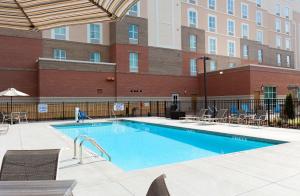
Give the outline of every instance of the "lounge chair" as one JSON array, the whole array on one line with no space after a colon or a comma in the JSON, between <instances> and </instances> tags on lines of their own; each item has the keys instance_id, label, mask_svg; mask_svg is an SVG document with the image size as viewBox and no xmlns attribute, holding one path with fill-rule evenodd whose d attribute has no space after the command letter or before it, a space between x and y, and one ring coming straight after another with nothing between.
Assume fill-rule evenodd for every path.
<instances>
[{"instance_id":1,"label":"lounge chair","mask_svg":"<svg viewBox=\"0 0 300 196\"><path fill-rule=\"evenodd\" d=\"M6 134L8 132L9 128L9 124L0 124L0 134Z\"/></svg>"},{"instance_id":2,"label":"lounge chair","mask_svg":"<svg viewBox=\"0 0 300 196\"><path fill-rule=\"evenodd\" d=\"M170 196L170 194L166 185L165 180L166 176L164 174L158 177L152 182L146 195L147 196Z\"/></svg>"},{"instance_id":3,"label":"lounge chair","mask_svg":"<svg viewBox=\"0 0 300 196\"><path fill-rule=\"evenodd\" d=\"M57 170L58 165L59 149L51 149L49 150L8 150L4 156L3 159L0 174L0 181L19 181L42 180L56 180Z\"/></svg>"},{"instance_id":4,"label":"lounge chair","mask_svg":"<svg viewBox=\"0 0 300 196\"><path fill-rule=\"evenodd\" d=\"M208 110L206 109L201 109L198 114L193 116L193 115L182 117L179 119L184 120L200 120L206 117L208 117L208 115L206 115L206 114Z\"/></svg>"},{"instance_id":5,"label":"lounge chair","mask_svg":"<svg viewBox=\"0 0 300 196\"><path fill-rule=\"evenodd\" d=\"M89 117L85 112L81 111L79 111L78 118L78 123L81 119L82 123L85 119L91 119L89 120L93 119Z\"/></svg>"},{"instance_id":6,"label":"lounge chair","mask_svg":"<svg viewBox=\"0 0 300 196\"><path fill-rule=\"evenodd\" d=\"M5 112L1 112L0 115L2 120L2 124L6 121L10 121L11 118L9 117L11 117L10 114L9 114Z\"/></svg>"},{"instance_id":7,"label":"lounge chair","mask_svg":"<svg viewBox=\"0 0 300 196\"><path fill-rule=\"evenodd\" d=\"M202 119L202 121L209 122L225 122L226 118L227 119L226 115L228 111L228 109L222 109L218 110L215 117L213 118L206 118Z\"/></svg>"},{"instance_id":8,"label":"lounge chair","mask_svg":"<svg viewBox=\"0 0 300 196\"><path fill-rule=\"evenodd\" d=\"M257 114L255 115L253 119L249 119L249 124L253 124L259 126L260 126L265 122L267 121L267 112L264 110L258 110Z\"/></svg>"}]
</instances>

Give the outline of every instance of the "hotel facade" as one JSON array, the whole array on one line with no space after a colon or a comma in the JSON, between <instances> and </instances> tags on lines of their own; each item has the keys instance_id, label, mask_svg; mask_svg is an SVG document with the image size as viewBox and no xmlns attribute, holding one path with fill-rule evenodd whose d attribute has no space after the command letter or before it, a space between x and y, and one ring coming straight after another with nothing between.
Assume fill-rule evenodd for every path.
<instances>
[{"instance_id":1,"label":"hotel facade","mask_svg":"<svg viewBox=\"0 0 300 196\"><path fill-rule=\"evenodd\" d=\"M0 76L1 80L0 89L14 87L31 95L31 99L35 99L42 102L47 101L99 101L162 100L195 100L203 98L203 62L197 58L205 55L211 58L206 64L208 73L207 83L208 95L211 99L280 98L291 92L295 98L300 98L300 11L300 3L294 0L145 0L140 0L121 21L114 23L100 23L62 27L39 32L29 32L6 29L0 29Z\"/></svg>"}]
</instances>

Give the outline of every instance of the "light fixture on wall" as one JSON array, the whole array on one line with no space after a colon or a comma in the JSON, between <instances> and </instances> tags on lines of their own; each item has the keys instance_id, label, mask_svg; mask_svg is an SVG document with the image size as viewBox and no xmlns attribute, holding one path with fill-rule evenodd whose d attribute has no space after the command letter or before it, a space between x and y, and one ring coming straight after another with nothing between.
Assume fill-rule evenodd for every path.
<instances>
[{"instance_id":1,"label":"light fixture on wall","mask_svg":"<svg viewBox=\"0 0 300 196\"><path fill-rule=\"evenodd\" d=\"M264 85L262 83L261 88L261 92L264 92Z\"/></svg>"}]
</instances>

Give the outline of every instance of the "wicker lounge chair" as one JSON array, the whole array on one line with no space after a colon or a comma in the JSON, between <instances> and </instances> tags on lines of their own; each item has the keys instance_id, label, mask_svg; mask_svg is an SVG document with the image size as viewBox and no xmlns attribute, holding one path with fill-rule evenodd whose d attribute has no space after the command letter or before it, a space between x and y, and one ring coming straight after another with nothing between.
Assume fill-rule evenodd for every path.
<instances>
[{"instance_id":1,"label":"wicker lounge chair","mask_svg":"<svg viewBox=\"0 0 300 196\"><path fill-rule=\"evenodd\" d=\"M160 176L155 179L150 186L148 191L146 195L147 196L170 196L170 194L166 185L165 180L166 176L164 174Z\"/></svg>"},{"instance_id":2,"label":"wicker lounge chair","mask_svg":"<svg viewBox=\"0 0 300 196\"><path fill-rule=\"evenodd\" d=\"M200 120L206 117L208 117L208 115L206 115L206 114L208 110L206 109L201 109L197 115L194 115L182 117L179 119L184 120Z\"/></svg>"},{"instance_id":3,"label":"wicker lounge chair","mask_svg":"<svg viewBox=\"0 0 300 196\"><path fill-rule=\"evenodd\" d=\"M216 116L213 118L206 118L202 119L202 121L209 122L225 122L226 118L227 119L226 115L228 111L228 109L220 109L219 111L218 109Z\"/></svg>"},{"instance_id":4,"label":"wicker lounge chair","mask_svg":"<svg viewBox=\"0 0 300 196\"><path fill-rule=\"evenodd\" d=\"M42 180L56 180L58 161L59 151L61 150L55 149L50 150L11 150L7 151L3 158L0 174L0 181L19 181Z\"/></svg>"}]
</instances>

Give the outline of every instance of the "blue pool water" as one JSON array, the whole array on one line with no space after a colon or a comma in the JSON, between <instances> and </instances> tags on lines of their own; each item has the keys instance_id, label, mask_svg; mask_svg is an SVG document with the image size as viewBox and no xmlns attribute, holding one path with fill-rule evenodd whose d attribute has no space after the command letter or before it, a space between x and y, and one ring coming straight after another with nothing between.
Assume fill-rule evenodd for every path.
<instances>
[{"instance_id":1,"label":"blue pool water","mask_svg":"<svg viewBox=\"0 0 300 196\"><path fill-rule=\"evenodd\" d=\"M239 137L218 135L204 132L197 132L180 128L161 126L150 124L127 121L121 121L117 123L102 123L56 126L54 127L73 139L79 135L86 135L96 140L111 156L114 164L126 171L140 169L167 164L213 156L229 153L265 147L277 144L276 142L267 142L257 141ZM97 153L98 151L92 146L87 144L87 147Z\"/></svg>"}]
</instances>

